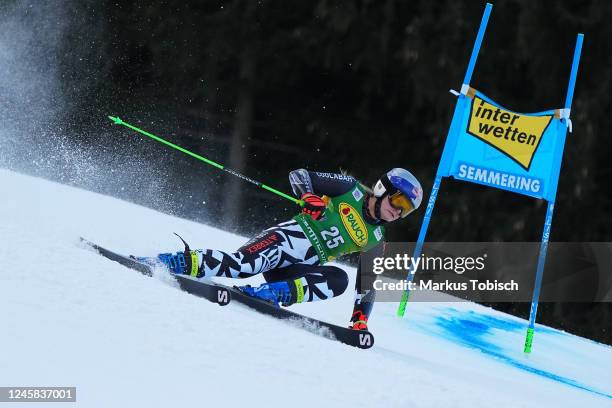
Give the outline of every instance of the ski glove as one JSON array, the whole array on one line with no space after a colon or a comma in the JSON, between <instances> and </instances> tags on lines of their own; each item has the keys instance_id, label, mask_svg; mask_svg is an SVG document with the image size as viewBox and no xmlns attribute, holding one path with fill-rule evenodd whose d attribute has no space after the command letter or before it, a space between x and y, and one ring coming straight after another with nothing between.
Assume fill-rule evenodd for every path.
<instances>
[{"instance_id":1,"label":"ski glove","mask_svg":"<svg viewBox=\"0 0 612 408\"><path fill-rule=\"evenodd\" d=\"M322 198L314 194L310 193L305 193L300 197L304 202L302 212L311 216L315 220L320 219L323 215L326 209L326 205Z\"/></svg>"}]
</instances>

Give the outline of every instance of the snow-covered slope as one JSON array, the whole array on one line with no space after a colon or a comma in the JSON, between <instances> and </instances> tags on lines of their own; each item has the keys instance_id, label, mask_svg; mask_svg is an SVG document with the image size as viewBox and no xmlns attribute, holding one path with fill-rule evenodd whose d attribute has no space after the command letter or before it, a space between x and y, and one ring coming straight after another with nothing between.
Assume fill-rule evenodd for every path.
<instances>
[{"instance_id":1,"label":"snow-covered slope","mask_svg":"<svg viewBox=\"0 0 612 408\"><path fill-rule=\"evenodd\" d=\"M182 248L172 233L178 232L194 247L233 249L245 241L242 237L108 197L0 169L3 196L0 205L0 330L0 386L77 386L77 407L192 407L245 406L302 407L322 406L371 407L612 407L612 348L539 325L531 356L521 353L525 321L471 303L410 303L406 319L394 317L395 304L377 304L370 325L377 338L375 348L364 351L338 344L233 304L223 308L177 290L167 278L148 279L79 246L80 235L121 252L145 255ZM351 312L352 293L330 301L296 306L297 311L345 325Z\"/></svg>"}]
</instances>

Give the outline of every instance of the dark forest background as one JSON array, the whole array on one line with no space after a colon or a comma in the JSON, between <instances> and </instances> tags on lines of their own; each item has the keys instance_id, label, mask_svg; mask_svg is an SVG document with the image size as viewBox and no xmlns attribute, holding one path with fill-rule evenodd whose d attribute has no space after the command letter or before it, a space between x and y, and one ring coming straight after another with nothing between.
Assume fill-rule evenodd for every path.
<instances>
[{"instance_id":1,"label":"dark forest background","mask_svg":"<svg viewBox=\"0 0 612 408\"><path fill-rule=\"evenodd\" d=\"M57 24L64 24L54 58L62 96L62 112L55 119L68 139L119 169L112 154L129 156L144 170L126 182L122 178L88 187L247 235L293 215L298 210L292 204L187 157L110 125L106 115L114 115L269 185L288 192L287 172L299 167L323 171L345 170L369 185L391 167L406 167L419 178L428 196L456 100L447 90L460 87L485 4L481 1L403 1L397 0L327 1L235 0L221 1L103 1L62 2ZM607 114L612 101L612 3L605 1L549 1L506 0L495 2L471 85L512 110L527 112L563 107L576 33L586 34L572 111L573 133L568 136L558 191L551 241L610 241L612 236L611 143ZM428 235L428 241L540 241L545 210L545 202L465 183L444 180ZM541 304L538 321L612 344L612 309L608 304L556 304ZM420 211L389 229L390 241L415 241L424 212ZM527 318L529 304L494 306ZM18 1L7 1L5 9Z\"/></svg>"}]
</instances>

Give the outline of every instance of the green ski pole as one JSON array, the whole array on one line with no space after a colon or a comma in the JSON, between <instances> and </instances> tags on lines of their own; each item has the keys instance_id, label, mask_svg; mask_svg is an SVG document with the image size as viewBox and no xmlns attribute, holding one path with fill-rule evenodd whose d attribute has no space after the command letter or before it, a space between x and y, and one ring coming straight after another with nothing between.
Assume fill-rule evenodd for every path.
<instances>
[{"instance_id":1,"label":"green ski pole","mask_svg":"<svg viewBox=\"0 0 612 408\"><path fill-rule=\"evenodd\" d=\"M121 120L119 117L107 116L112 120L114 124L121 125L126 127L146 136L195 158L203 162L239 178L291 201L303 207L304 202L291 196L250 178L240 173L204 157L190 151L159 137Z\"/></svg>"}]
</instances>

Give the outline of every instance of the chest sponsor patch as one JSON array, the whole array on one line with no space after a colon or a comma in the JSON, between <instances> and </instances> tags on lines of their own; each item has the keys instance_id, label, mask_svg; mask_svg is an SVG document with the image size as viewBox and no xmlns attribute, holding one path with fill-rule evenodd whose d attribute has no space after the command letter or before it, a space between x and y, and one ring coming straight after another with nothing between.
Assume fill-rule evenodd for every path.
<instances>
[{"instance_id":1,"label":"chest sponsor patch","mask_svg":"<svg viewBox=\"0 0 612 408\"><path fill-rule=\"evenodd\" d=\"M368 232L364 221L358 211L357 211L349 204L342 202L339 205L339 211L342 222L351 239L360 247L364 247L368 241Z\"/></svg>"}]
</instances>

